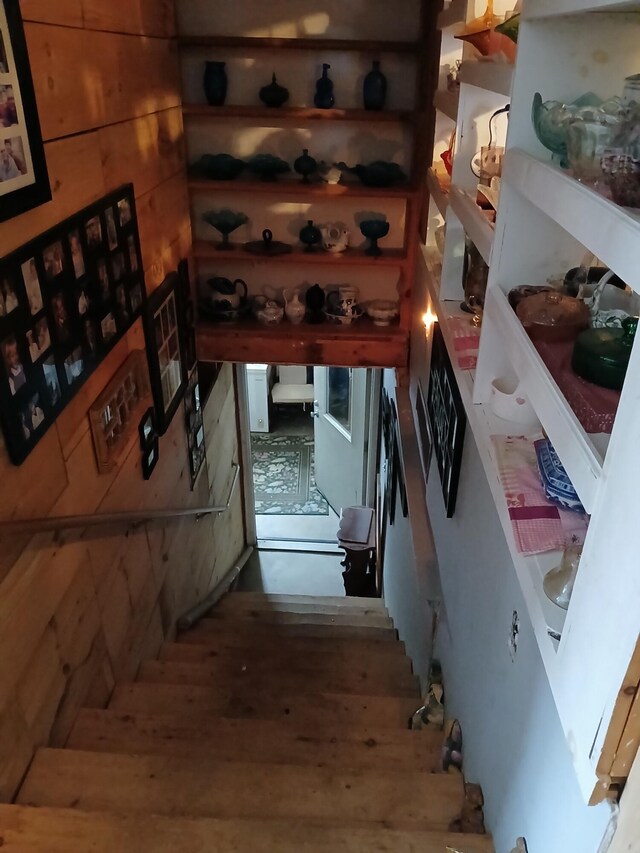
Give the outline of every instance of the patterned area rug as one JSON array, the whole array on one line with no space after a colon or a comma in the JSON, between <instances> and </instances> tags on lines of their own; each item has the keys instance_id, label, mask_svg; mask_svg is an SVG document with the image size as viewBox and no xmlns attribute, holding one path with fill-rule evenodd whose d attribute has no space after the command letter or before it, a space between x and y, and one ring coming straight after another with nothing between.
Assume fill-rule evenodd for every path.
<instances>
[{"instance_id":1,"label":"patterned area rug","mask_svg":"<svg viewBox=\"0 0 640 853\"><path fill-rule=\"evenodd\" d=\"M253 479L255 491L256 514L287 515L329 515L328 504L316 487L314 465L313 439L302 436L275 435L253 433L251 437L252 448Z\"/></svg>"}]
</instances>

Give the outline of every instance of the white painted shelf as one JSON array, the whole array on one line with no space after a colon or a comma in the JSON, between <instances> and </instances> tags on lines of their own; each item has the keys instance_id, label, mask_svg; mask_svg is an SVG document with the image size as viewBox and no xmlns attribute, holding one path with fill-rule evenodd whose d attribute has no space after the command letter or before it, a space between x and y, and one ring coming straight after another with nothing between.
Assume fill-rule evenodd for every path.
<instances>
[{"instance_id":1,"label":"white painted shelf","mask_svg":"<svg viewBox=\"0 0 640 853\"><path fill-rule=\"evenodd\" d=\"M498 418L487 406L473 402L474 390L474 371L461 369L456 366L456 357L453 338L449 329L450 319L470 316L462 312L457 301L439 299L438 263L436 254L431 250L424 249L424 256L428 271L427 282L432 305L438 320L454 371L465 410L481 459L504 534L520 584L547 673L551 680L555 665L555 657L567 614L547 598L543 588L544 576L552 569L559 565L562 555L561 550L528 556L521 554L517 549L503 488L500 479L497 459L491 435L521 435L524 431L522 425ZM531 432L532 436L539 434L534 428Z\"/></svg>"},{"instance_id":2,"label":"white painted shelf","mask_svg":"<svg viewBox=\"0 0 640 853\"><path fill-rule=\"evenodd\" d=\"M451 0L448 6L439 14L437 23L438 29L444 29L454 25L463 23L466 19L466 0Z\"/></svg>"},{"instance_id":3,"label":"white painted shelf","mask_svg":"<svg viewBox=\"0 0 640 853\"><path fill-rule=\"evenodd\" d=\"M508 97L510 97L514 66L506 63L475 60L467 60L462 63L459 76L460 82L478 87Z\"/></svg>"},{"instance_id":4,"label":"white painted shelf","mask_svg":"<svg viewBox=\"0 0 640 853\"><path fill-rule=\"evenodd\" d=\"M635 0L601 0L597 2L591 0L556 0L530 0L526 3L523 18L527 20L535 20L543 18L550 18L565 15L595 12L629 12L640 11L640 4Z\"/></svg>"},{"instance_id":5,"label":"white painted shelf","mask_svg":"<svg viewBox=\"0 0 640 853\"><path fill-rule=\"evenodd\" d=\"M459 92L450 92L446 90L437 90L434 95L434 105L437 110L454 122L457 122L459 99Z\"/></svg>"},{"instance_id":6,"label":"white painted shelf","mask_svg":"<svg viewBox=\"0 0 640 853\"><path fill-rule=\"evenodd\" d=\"M490 265L490 258L495 232L494 226L489 222L473 199L466 193L458 187L452 186L450 193L450 203L451 209L460 221L465 231L476 246L486 263Z\"/></svg>"},{"instance_id":7,"label":"white painted shelf","mask_svg":"<svg viewBox=\"0 0 640 853\"><path fill-rule=\"evenodd\" d=\"M541 162L521 149L512 149L504 155L503 180L511 185L529 201L574 237L597 256L640 294L640 274L637 248L640 243L640 213L619 206L573 178L554 164Z\"/></svg>"},{"instance_id":8,"label":"white painted shelf","mask_svg":"<svg viewBox=\"0 0 640 853\"><path fill-rule=\"evenodd\" d=\"M561 392L502 291L496 288L487 292L487 310L493 312L501 331L501 346L507 350L509 362L523 385L524 390L563 464L587 512L593 511L602 475L603 459Z\"/></svg>"},{"instance_id":9,"label":"white painted shelf","mask_svg":"<svg viewBox=\"0 0 640 853\"><path fill-rule=\"evenodd\" d=\"M443 191L440 181L437 174L432 167L427 172L427 184L429 193L435 204L440 214L445 218L449 203L449 193Z\"/></svg>"}]
</instances>

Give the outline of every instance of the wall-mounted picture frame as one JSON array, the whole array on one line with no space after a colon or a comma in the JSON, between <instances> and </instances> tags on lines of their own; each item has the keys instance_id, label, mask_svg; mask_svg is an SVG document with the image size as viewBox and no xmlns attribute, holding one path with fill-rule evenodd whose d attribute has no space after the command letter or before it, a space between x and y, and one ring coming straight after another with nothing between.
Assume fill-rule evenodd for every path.
<instances>
[{"instance_id":1,"label":"wall-mounted picture frame","mask_svg":"<svg viewBox=\"0 0 640 853\"><path fill-rule=\"evenodd\" d=\"M206 451L201 390L197 365L190 373L184 397L184 409L191 480L191 489L193 489L206 457Z\"/></svg>"},{"instance_id":2,"label":"wall-mounted picture frame","mask_svg":"<svg viewBox=\"0 0 640 853\"><path fill-rule=\"evenodd\" d=\"M10 460L17 465L21 464L97 367L141 315L146 302L133 185L124 186L75 214L0 260L0 417Z\"/></svg>"},{"instance_id":3,"label":"wall-mounted picture frame","mask_svg":"<svg viewBox=\"0 0 640 853\"><path fill-rule=\"evenodd\" d=\"M37 108L34 88L21 14L19 0L0 0L0 129L2 133L0 140L0 222L10 219L50 200L51 192Z\"/></svg>"},{"instance_id":4,"label":"wall-mounted picture frame","mask_svg":"<svg viewBox=\"0 0 640 853\"><path fill-rule=\"evenodd\" d=\"M422 387L419 383L416 395L415 408L418 440L425 484L428 482L430 468L433 451L433 440L429 424L427 408Z\"/></svg>"},{"instance_id":5,"label":"wall-mounted picture frame","mask_svg":"<svg viewBox=\"0 0 640 853\"><path fill-rule=\"evenodd\" d=\"M138 425L138 429L140 445L141 450L145 450L154 439L157 434L155 416L155 411L153 407L149 407L142 417Z\"/></svg>"},{"instance_id":6,"label":"wall-mounted picture frame","mask_svg":"<svg viewBox=\"0 0 640 853\"><path fill-rule=\"evenodd\" d=\"M187 376L184 353L184 327L182 293L183 283L180 275L176 272L171 272L164 281L149 297L146 310L144 327L150 378L156 414L156 428L159 435L165 434L182 400L187 384Z\"/></svg>"},{"instance_id":7,"label":"wall-mounted picture frame","mask_svg":"<svg viewBox=\"0 0 640 853\"><path fill-rule=\"evenodd\" d=\"M466 416L463 404L441 330L437 324L433 326L433 335L427 408L433 441L433 447L441 482L447 517L451 518L455 511L464 442L466 423Z\"/></svg>"},{"instance_id":8,"label":"wall-mounted picture frame","mask_svg":"<svg viewBox=\"0 0 640 853\"><path fill-rule=\"evenodd\" d=\"M142 459L142 472L144 480L149 480L159 460L159 437L156 435L143 452Z\"/></svg>"}]
</instances>

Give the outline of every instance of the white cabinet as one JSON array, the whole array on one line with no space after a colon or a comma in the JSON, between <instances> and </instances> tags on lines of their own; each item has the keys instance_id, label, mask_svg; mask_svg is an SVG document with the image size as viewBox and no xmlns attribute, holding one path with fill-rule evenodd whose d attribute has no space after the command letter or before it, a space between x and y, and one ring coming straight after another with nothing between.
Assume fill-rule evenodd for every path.
<instances>
[{"instance_id":1,"label":"white cabinet","mask_svg":"<svg viewBox=\"0 0 640 853\"><path fill-rule=\"evenodd\" d=\"M587 0L523 0L518 52L515 67L480 63L460 47L456 56L451 29L443 31L441 84L454 58L463 59L455 129L455 151L451 186L444 180L439 156L427 179L431 196L427 241L423 251L429 292L428 316L437 317L451 350L454 338L446 332L462 297L462 247L467 233L491 265L477 369L456 371L470 426L476 440L521 587L583 795L587 800L607 781L602 769L605 741L640 630L639 534L632 513L640 480L638 425L640 418L640 344L635 344L610 440L585 431L505 298L512 286L541 284L579 264L587 250L596 254L635 290L639 291L640 218L638 212L621 209L559 168L536 138L530 117L534 91L545 98L569 102L590 89L603 98L622 93L625 75L640 72L640 6L636 3ZM511 373L519 381L592 517L570 608L565 613L547 600L542 587L543 574L560 561L560 552L525 558L516 549L491 439L492 434L522 434L522 427L496 418L489 405L492 380ZM475 205L474 178L469 165L474 152L487 142L487 115L506 102L510 91L511 108L508 133L497 141L506 147L500 204L494 228ZM437 97L436 155L452 134L452 99L443 93ZM442 253L435 244L435 229L445 221L446 235ZM456 2L440 22L458 17L460 4ZM478 4L468 0L467 19L478 15Z\"/></svg>"},{"instance_id":2,"label":"white cabinet","mask_svg":"<svg viewBox=\"0 0 640 853\"><path fill-rule=\"evenodd\" d=\"M270 432L269 415L269 383L272 367L267 364L257 364L253 363L247 365L247 386L249 406L250 432Z\"/></svg>"}]
</instances>

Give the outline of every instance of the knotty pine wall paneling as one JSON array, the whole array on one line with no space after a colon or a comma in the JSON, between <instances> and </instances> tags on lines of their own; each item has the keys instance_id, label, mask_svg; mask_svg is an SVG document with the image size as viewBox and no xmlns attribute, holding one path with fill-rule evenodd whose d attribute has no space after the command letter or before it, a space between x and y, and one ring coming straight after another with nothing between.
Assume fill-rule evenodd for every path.
<instances>
[{"instance_id":1,"label":"knotty pine wall paneling","mask_svg":"<svg viewBox=\"0 0 640 853\"><path fill-rule=\"evenodd\" d=\"M214 520L156 523L129 529L122 526L32 536L0 536L0 800L11 800L38 745L63 745L80 706L103 707L117 679L133 678L141 660L155 656L163 640L174 635L176 618L207 594L244 548L240 489L236 490L230 512ZM191 248L191 242L173 0L21 0L53 195L52 202L0 225L0 255L4 255L124 182L134 182L147 287L150 292ZM232 367L225 366L204 412L208 443L225 451L211 454L193 493L190 489L186 439L181 409L161 442L159 462L150 481L143 481L135 436L119 469L98 475L87 414L89 407L131 351L145 347L139 322L107 357L20 468L11 465L0 439L0 519L223 503L234 476L229 461L238 459Z\"/></svg>"}]
</instances>

